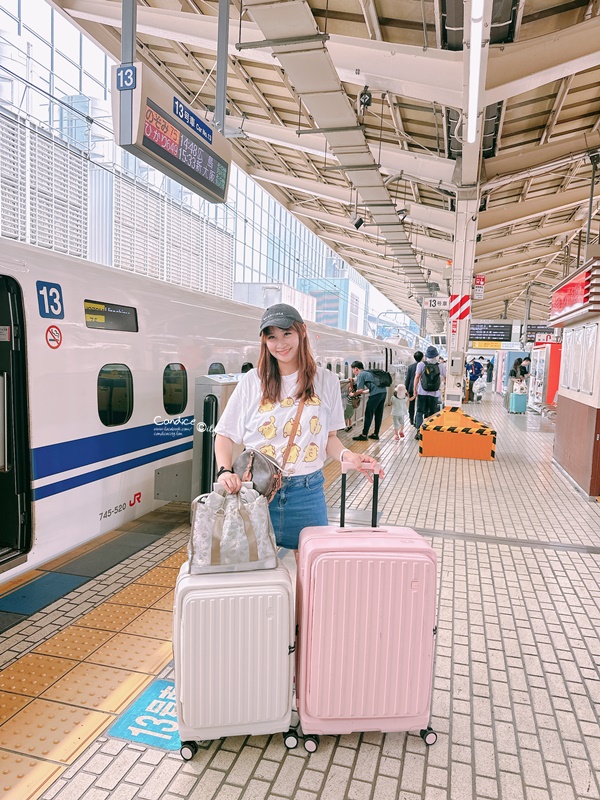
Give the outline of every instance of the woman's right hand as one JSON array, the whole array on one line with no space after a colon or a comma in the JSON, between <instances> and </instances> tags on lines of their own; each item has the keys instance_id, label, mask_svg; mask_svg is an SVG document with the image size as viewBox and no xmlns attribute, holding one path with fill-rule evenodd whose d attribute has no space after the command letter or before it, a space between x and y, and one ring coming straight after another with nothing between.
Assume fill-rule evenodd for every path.
<instances>
[{"instance_id":1,"label":"woman's right hand","mask_svg":"<svg viewBox=\"0 0 600 800\"><path fill-rule=\"evenodd\" d=\"M216 481L226 489L228 493L233 494L238 493L242 486L242 482L240 478L237 474L228 472L223 472Z\"/></svg>"}]
</instances>

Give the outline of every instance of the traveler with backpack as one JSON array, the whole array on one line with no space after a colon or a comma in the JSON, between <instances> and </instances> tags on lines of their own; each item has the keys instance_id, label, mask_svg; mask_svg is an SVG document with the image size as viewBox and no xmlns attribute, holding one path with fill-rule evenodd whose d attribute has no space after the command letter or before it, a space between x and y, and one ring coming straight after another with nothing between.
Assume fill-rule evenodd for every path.
<instances>
[{"instance_id":1,"label":"traveler with backpack","mask_svg":"<svg viewBox=\"0 0 600 800\"><path fill-rule=\"evenodd\" d=\"M417 432L415 439L420 439L420 427L424 419L436 412L438 401L441 397L442 380L446 378L446 365L438 363L438 350L432 345L427 348L424 360L418 363L415 376L413 397L417 398L417 409L415 417L415 425Z\"/></svg>"},{"instance_id":2,"label":"traveler with backpack","mask_svg":"<svg viewBox=\"0 0 600 800\"><path fill-rule=\"evenodd\" d=\"M387 395L387 388L392 382L391 375L381 370L365 370L362 362L354 361L351 365L352 373L356 380L356 390L350 396L354 396L369 392L366 406L362 433L352 438L356 441L366 441L368 438L378 440L382 421L384 408ZM373 417L375 421L374 433L368 436L368 433Z\"/></svg>"},{"instance_id":3,"label":"traveler with backpack","mask_svg":"<svg viewBox=\"0 0 600 800\"><path fill-rule=\"evenodd\" d=\"M410 424L414 426L415 422L415 408L416 402L414 396L414 379L418 363L422 361L424 354L420 351L416 351L414 354L414 362L408 368L405 379L405 385L407 392L407 396L409 400L408 409Z\"/></svg>"}]
</instances>

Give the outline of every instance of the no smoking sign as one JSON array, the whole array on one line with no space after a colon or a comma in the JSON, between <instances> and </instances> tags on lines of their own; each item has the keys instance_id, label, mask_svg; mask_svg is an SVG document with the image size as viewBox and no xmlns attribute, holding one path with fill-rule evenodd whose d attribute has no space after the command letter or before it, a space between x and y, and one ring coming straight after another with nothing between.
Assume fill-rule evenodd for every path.
<instances>
[{"instance_id":1,"label":"no smoking sign","mask_svg":"<svg viewBox=\"0 0 600 800\"><path fill-rule=\"evenodd\" d=\"M56 349L59 348L62 342L62 334L60 328L57 326L53 325L48 327L45 336L47 345L52 349Z\"/></svg>"}]
</instances>

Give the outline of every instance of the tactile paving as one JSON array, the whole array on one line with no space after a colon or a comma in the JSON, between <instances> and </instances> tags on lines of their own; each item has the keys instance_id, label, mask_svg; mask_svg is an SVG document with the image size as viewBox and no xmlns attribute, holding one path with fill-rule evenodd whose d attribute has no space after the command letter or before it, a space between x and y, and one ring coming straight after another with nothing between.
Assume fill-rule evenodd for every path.
<instances>
[{"instance_id":1,"label":"tactile paving","mask_svg":"<svg viewBox=\"0 0 600 800\"><path fill-rule=\"evenodd\" d=\"M80 627L73 625L55 635L37 647L33 652L65 658L83 660L113 636L113 632Z\"/></svg>"},{"instance_id":2,"label":"tactile paving","mask_svg":"<svg viewBox=\"0 0 600 800\"><path fill-rule=\"evenodd\" d=\"M76 661L44 655L31 653L20 658L13 664L0 672L0 690L22 694L34 697L39 695L76 665Z\"/></svg>"},{"instance_id":3,"label":"tactile paving","mask_svg":"<svg viewBox=\"0 0 600 800\"><path fill-rule=\"evenodd\" d=\"M71 764L114 718L109 714L40 699L36 699L0 727L0 748L15 750L24 754Z\"/></svg>"},{"instance_id":4,"label":"tactile paving","mask_svg":"<svg viewBox=\"0 0 600 800\"><path fill-rule=\"evenodd\" d=\"M140 616L124 629L124 633L170 641L172 638L173 616L172 612L156 609L149 609Z\"/></svg>"},{"instance_id":5,"label":"tactile paving","mask_svg":"<svg viewBox=\"0 0 600 800\"><path fill-rule=\"evenodd\" d=\"M150 570L133 584L135 585L142 584L160 586L171 588L175 586L178 574L178 569L173 569L160 566Z\"/></svg>"},{"instance_id":6,"label":"tactile paving","mask_svg":"<svg viewBox=\"0 0 600 800\"><path fill-rule=\"evenodd\" d=\"M50 786L54 783L66 767L62 765L51 763L9 752L3 751L0 755L0 790L3 800L33 800L38 797Z\"/></svg>"},{"instance_id":7,"label":"tactile paving","mask_svg":"<svg viewBox=\"0 0 600 800\"><path fill-rule=\"evenodd\" d=\"M31 698L23 695L16 694L5 692L0 692L0 725L1 725L31 701ZM1 790L1 780L0 782L0 792Z\"/></svg>"},{"instance_id":8,"label":"tactile paving","mask_svg":"<svg viewBox=\"0 0 600 800\"><path fill-rule=\"evenodd\" d=\"M85 662L78 665L71 672L48 689L41 697L45 699L105 712L119 713L137 697L154 678L150 675Z\"/></svg>"},{"instance_id":9,"label":"tactile paving","mask_svg":"<svg viewBox=\"0 0 600 800\"><path fill-rule=\"evenodd\" d=\"M115 604L106 602L96 608L77 621L77 625L97 629L117 632L121 630L136 618L142 612L141 608L133 606Z\"/></svg>"},{"instance_id":10,"label":"tactile paving","mask_svg":"<svg viewBox=\"0 0 600 800\"><path fill-rule=\"evenodd\" d=\"M145 608L149 607L166 594L168 590L166 587L140 584L136 583L126 587L111 598L111 602L121 604Z\"/></svg>"},{"instance_id":11,"label":"tactile paving","mask_svg":"<svg viewBox=\"0 0 600 800\"><path fill-rule=\"evenodd\" d=\"M166 611L173 611L174 605L174 590L170 590L169 592L152 605L152 609L153 608Z\"/></svg>"},{"instance_id":12,"label":"tactile paving","mask_svg":"<svg viewBox=\"0 0 600 800\"><path fill-rule=\"evenodd\" d=\"M161 562L160 566L163 567L179 569L182 565L188 558L187 552L187 548L185 548L179 551L178 551L162 562Z\"/></svg>"},{"instance_id":13,"label":"tactile paving","mask_svg":"<svg viewBox=\"0 0 600 800\"><path fill-rule=\"evenodd\" d=\"M109 642L101 647L86 660L90 662L149 674L156 674L172 659L172 646L170 642L144 637L121 633L115 635Z\"/></svg>"}]
</instances>

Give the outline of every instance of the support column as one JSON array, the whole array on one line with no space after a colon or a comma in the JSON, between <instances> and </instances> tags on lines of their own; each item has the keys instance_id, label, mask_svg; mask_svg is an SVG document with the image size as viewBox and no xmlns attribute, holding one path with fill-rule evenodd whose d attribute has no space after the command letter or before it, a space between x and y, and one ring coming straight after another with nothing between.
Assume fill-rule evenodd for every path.
<instances>
[{"instance_id":1,"label":"support column","mask_svg":"<svg viewBox=\"0 0 600 800\"><path fill-rule=\"evenodd\" d=\"M479 208L479 196L476 188L457 190L454 241L454 255L452 268L451 295L471 296L477 229L477 220ZM465 359L468 344L470 316L465 319L448 323L447 341L448 357L445 397L445 405L458 406L462 403Z\"/></svg>"}]
</instances>

